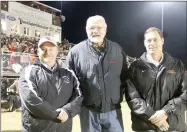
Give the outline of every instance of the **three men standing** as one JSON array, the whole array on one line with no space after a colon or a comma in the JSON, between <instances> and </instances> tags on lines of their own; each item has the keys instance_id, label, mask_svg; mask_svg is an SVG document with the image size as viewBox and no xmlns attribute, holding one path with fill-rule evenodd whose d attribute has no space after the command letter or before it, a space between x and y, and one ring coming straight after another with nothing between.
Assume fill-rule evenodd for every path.
<instances>
[{"instance_id":1,"label":"three men standing","mask_svg":"<svg viewBox=\"0 0 187 132\"><path fill-rule=\"evenodd\" d=\"M142 55L139 60L133 62L127 71L126 55L120 45L106 38L107 24L102 16L97 15L87 18L86 31L88 39L81 42L73 47L69 52L67 58L67 65L70 70L62 68L56 62L56 57L58 52L56 43L51 39L47 37L39 43L39 61L33 65L26 68L21 74L19 83L20 89L20 94L23 106L22 117L23 115L23 127L25 131L33 132L41 131L45 132L54 131L60 131L65 130L66 126L64 126L68 119L78 114L81 106L80 119L82 132L124 132L120 102L123 100L123 93L125 92L127 102L131 110L132 126L132 130L139 132L157 132L161 131L178 132L187 131L187 127L184 121L184 113L187 103L187 75L183 63L177 59L172 57L167 53L163 51L164 40L162 31L154 27L147 29L144 36L144 42L147 52ZM60 120L65 123L62 125L54 122L60 122ZM82 103L83 96L84 98Z\"/></svg>"}]
</instances>

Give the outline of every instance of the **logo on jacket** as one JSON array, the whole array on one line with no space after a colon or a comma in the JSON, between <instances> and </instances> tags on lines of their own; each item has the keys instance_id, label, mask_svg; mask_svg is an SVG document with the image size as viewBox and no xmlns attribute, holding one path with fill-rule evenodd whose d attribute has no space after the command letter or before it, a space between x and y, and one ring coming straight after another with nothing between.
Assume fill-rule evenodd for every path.
<instances>
[{"instance_id":1,"label":"logo on jacket","mask_svg":"<svg viewBox=\"0 0 187 132\"><path fill-rule=\"evenodd\" d=\"M110 64L116 64L116 61L114 60L112 61L107 62Z\"/></svg>"},{"instance_id":2,"label":"logo on jacket","mask_svg":"<svg viewBox=\"0 0 187 132\"><path fill-rule=\"evenodd\" d=\"M176 74L176 71L172 70L168 70L167 73L172 74Z\"/></svg>"},{"instance_id":3,"label":"logo on jacket","mask_svg":"<svg viewBox=\"0 0 187 132\"><path fill-rule=\"evenodd\" d=\"M70 83L70 81L69 77L65 76L62 77L65 83Z\"/></svg>"}]
</instances>

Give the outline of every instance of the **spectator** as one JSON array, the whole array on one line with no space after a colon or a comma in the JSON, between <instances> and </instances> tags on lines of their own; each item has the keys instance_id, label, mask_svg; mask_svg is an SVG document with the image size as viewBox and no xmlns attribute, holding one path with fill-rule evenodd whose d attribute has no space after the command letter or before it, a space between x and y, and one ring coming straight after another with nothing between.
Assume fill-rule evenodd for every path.
<instances>
[{"instance_id":1,"label":"spectator","mask_svg":"<svg viewBox=\"0 0 187 132\"><path fill-rule=\"evenodd\" d=\"M15 52L15 45L12 41L9 45L9 49L11 52Z\"/></svg>"},{"instance_id":2,"label":"spectator","mask_svg":"<svg viewBox=\"0 0 187 132\"><path fill-rule=\"evenodd\" d=\"M7 99L7 84L8 86L7 78L1 78L1 100Z\"/></svg>"},{"instance_id":3,"label":"spectator","mask_svg":"<svg viewBox=\"0 0 187 132\"><path fill-rule=\"evenodd\" d=\"M3 45L3 47L1 49L2 52L9 52L9 50L7 46L8 45Z\"/></svg>"},{"instance_id":4,"label":"spectator","mask_svg":"<svg viewBox=\"0 0 187 132\"><path fill-rule=\"evenodd\" d=\"M18 85L18 79L14 80L14 81L7 89L8 94L9 92L9 101L13 103L14 109L19 109L21 106L21 101L19 96Z\"/></svg>"}]
</instances>

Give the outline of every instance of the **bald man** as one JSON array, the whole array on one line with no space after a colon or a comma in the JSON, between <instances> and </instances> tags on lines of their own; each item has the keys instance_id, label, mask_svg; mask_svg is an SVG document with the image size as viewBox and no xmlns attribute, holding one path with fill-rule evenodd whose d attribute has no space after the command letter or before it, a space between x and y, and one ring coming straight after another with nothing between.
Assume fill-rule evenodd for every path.
<instances>
[{"instance_id":1,"label":"bald man","mask_svg":"<svg viewBox=\"0 0 187 132\"><path fill-rule=\"evenodd\" d=\"M123 132L123 124L120 104L123 98L122 96L124 87L121 81L125 79L126 72L127 66L126 60L126 56L123 50L120 45L105 38L107 29L107 25L104 18L101 16L97 15L88 18L86 25L86 31L88 38L87 40L81 42L73 47L68 54L67 61L68 67L74 71L80 82L80 87L82 91L84 97L83 104L80 115L81 128L82 132Z\"/></svg>"}]
</instances>

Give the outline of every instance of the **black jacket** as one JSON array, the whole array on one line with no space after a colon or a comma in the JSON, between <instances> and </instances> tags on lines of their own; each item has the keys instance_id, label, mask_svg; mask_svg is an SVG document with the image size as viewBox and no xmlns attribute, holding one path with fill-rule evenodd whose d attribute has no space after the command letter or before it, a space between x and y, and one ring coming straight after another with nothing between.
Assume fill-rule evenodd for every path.
<instances>
[{"instance_id":1,"label":"black jacket","mask_svg":"<svg viewBox=\"0 0 187 132\"><path fill-rule=\"evenodd\" d=\"M56 131L57 127L60 127L61 123L57 118L59 112L55 111L60 108L64 109L68 114L71 119L73 117L80 112L81 103L83 99L82 94L79 88L79 82L72 70L62 68L58 65L52 70L50 70L43 65L39 60L36 63L25 68L22 72L20 76L19 82L18 84L20 97L22 102L22 127L24 132L59 132L63 130Z\"/></svg>"},{"instance_id":2,"label":"black jacket","mask_svg":"<svg viewBox=\"0 0 187 132\"><path fill-rule=\"evenodd\" d=\"M82 104L86 107L99 112L107 112L116 109L116 108L120 108L120 102L122 101L123 85L121 82L127 73L126 74L127 67L126 60L126 56L122 48L116 43L106 39L105 42L106 48L105 46L104 53L100 52L98 49L94 48L89 40L86 40L74 46L69 52L67 59L67 64L69 68L73 70L79 79L80 83L80 87L82 91L84 99Z\"/></svg>"},{"instance_id":3,"label":"black jacket","mask_svg":"<svg viewBox=\"0 0 187 132\"><path fill-rule=\"evenodd\" d=\"M185 72L185 68L182 62L172 57L168 53L164 53L164 58L161 64L157 67L147 61L144 53L140 59L132 63L129 69L129 75L130 81L128 81L128 87L126 90L126 99L128 104L131 109L132 129L138 131L151 130L155 130L158 128L150 123L152 122L147 120L157 111L162 109L166 111L169 115L167 120L169 124L169 132L174 131L187 131L187 127L185 124L185 115L184 113L186 109L187 101L187 73Z\"/></svg>"}]
</instances>

